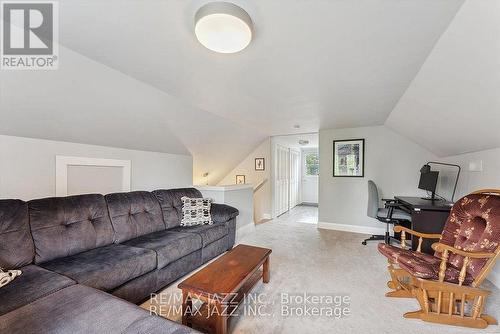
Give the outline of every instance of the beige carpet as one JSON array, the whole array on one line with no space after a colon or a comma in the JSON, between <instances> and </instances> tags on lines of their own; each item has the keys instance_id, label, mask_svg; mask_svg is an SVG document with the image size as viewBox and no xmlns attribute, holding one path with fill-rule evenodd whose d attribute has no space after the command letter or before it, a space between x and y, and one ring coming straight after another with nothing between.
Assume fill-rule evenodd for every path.
<instances>
[{"instance_id":1,"label":"beige carpet","mask_svg":"<svg viewBox=\"0 0 500 334\"><path fill-rule=\"evenodd\" d=\"M377 252L375 243L362 247L361 242L366 236L358 234L317 229L315 225L308 223L300 223L304 215L304 210L316 210L302 208L295 214L289 214L268 223L256 226L256 232L243 238L240 242L270 248L274 251L271 256L271 282L267 284L258 283L252 292L263 293L261 303L251 303L238 313L248 312L235 317L230 324L230 332L235 333L420 333L500 333L500 326L493 326L481 331L427 323L416 320L403 319L401 314L418 309L416 301L409 299L392 299L384 297L388 275L386 268L386 260ZM309 317L293 316L282 316L281 293L295 294L304 292L317 295L326 295L349 296L351 300L349 307L350 315L340 318L324 316ZM175 283L163 291L162 311L169 319L180 322L180 314L174 312L171 306L179 302L168 298L180 295ZM500 319L500 291L487 281L486 286L493 290L493 297L488 300L486 312ZM263 316L250 315L252 305L260 305ZM147 309L152 306L160 310L160 303L148 302L141 306Z\"/></svg>"}]
</instances>

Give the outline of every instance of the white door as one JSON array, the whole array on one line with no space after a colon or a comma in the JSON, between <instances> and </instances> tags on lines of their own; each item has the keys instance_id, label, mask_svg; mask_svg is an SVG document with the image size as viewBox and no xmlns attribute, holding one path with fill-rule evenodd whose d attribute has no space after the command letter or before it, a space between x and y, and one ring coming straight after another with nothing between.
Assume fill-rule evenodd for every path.
<instances>
[{"instance_id":1,"label":"white door","mask_svg":"<svg viewBox=\"0 0 500 334\"><path fill-rule=\"evenodd\" d=\"M300 188L301 178L300 169L301 171L300 164L300 151L298 150L290 149L290 209L291 209L300 203Z\"/></svg>"},{"instance_id":2,"label":"white door","mask_svg":"<svg viewBox=\"0 0 500 334\"><path fill-rule=\"evenodd\" d=\"M275 195L275 199L276 217L288 211L289 207L289 167L290 153L288 148L278 145L276 147L276 168Z\"/></svg>"},{"instance_id":3,"label":"white door","mask_svg":"<svg viewBox=\"0 0 500 334\"><path fill-rule=\"evenodd\" d=\"M317 149L308 149L302 151L302 190L301 194L302 199L301 202L305 203L318 204L319 174L319 155Z\"/></svg>"}]
</instances>

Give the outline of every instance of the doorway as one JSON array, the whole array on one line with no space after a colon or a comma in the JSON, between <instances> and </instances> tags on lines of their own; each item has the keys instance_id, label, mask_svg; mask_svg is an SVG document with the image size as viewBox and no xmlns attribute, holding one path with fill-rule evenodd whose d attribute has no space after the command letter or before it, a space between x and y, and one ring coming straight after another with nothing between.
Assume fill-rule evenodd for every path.
<instances>
[{"instance_id":1,"label":"doorway","mask_svg":"<svg viewBox=\"0 0 500 334\"><path fill-rule=\"evenodd\" d=\"M277 217L286 213L295 207L301 205L308 205L317 206L318 202L318 186L319 164L318 141L318 133L310 134L279 136L272 137L272 169L273 217Z\"/></svg>"},{"instance_id":2,"label":"doorway","mask_svg":"<svg viewBox=\"0 0 500 334\"><path fill-rule=\"evenodd\" d=\"M310 148L302 150L302 203L304 204L317 206L318 204L319 173L319 155L318 148Z\"/></svg>"}]
</instances>

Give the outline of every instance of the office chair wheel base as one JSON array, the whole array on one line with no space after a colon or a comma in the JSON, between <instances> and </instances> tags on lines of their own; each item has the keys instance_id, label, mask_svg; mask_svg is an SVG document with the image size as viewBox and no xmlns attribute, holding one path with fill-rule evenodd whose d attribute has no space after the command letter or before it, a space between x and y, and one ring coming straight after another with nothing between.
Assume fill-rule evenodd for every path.
<instances>
[{"instance_id":1,"label":"office chair wheel base","mask_svg":"<svg viewBox=\"0 0 500 334\"><path fill-rule=\"evenodd\" d=\"M362 241L362 245L367 245L367 242L372 241L381 241L385 240L385 236L383 235L372 235L371 237Z\"/></svg>"}]
</instances>

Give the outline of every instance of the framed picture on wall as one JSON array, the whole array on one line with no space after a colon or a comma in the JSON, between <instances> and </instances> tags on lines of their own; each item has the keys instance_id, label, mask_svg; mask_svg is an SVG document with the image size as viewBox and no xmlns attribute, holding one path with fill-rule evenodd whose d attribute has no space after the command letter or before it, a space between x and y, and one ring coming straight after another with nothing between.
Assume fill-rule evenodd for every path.
<instances>
[{"instance_id":1,"label":"framed picture on wall","mask_svg":"<svg viewBox=\"0 0 500 334\"><path fill-rule=\"evenodd\" d=\"M349 140L333 140L333 177L364 177L364 147L365 139L351 139Z\"/></svg>"},{"instance_id":2,"label":"framed picture on wall","mask_svg":"<svg viewBox=\"0 0 500 334\"><path fill-rule=\"evenodd\" d=\"M265 169L265 158L255 158L255 170L258 171L264 171Z\"/></svg>"},{"instance_id":3,"label":"framed picture on wall","mask_svg":"<svg viewBox=\"0 0 500 334\"><path fill-rule=\"evenodd\" d=\"M245 184L246 182L246 176L244 175L236 175L236 184Z\"/></svg>"}]
</instances>

